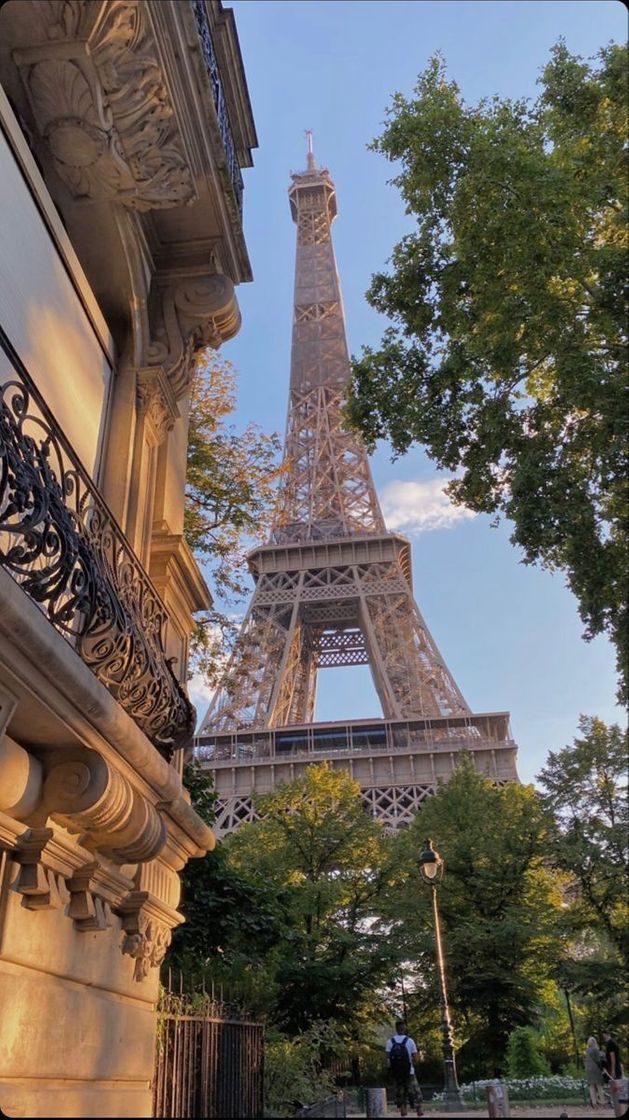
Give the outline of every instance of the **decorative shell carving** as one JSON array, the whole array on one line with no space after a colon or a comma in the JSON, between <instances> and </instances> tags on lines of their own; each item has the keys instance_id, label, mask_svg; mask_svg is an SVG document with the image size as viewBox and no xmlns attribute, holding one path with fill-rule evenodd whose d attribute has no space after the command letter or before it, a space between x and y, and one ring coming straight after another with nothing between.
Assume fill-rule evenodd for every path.
<instances>
[{"instance_id":1,"label":"decorative shell carving","mask_svg":"<svg viewBox=\"0 0 629 1120\"><path fill-rule=\"evenodd\" d=\"M87 42L80 36L80 26L87 4L77 1L49 5L46 44L16 54L37 122L59 173L75 198L114 199L137 211L172 207L189 203L197 196L181 142L172 103L150 28L144 4L133 0L113 0L103 5Z\"/></svg>"}]
</instances>

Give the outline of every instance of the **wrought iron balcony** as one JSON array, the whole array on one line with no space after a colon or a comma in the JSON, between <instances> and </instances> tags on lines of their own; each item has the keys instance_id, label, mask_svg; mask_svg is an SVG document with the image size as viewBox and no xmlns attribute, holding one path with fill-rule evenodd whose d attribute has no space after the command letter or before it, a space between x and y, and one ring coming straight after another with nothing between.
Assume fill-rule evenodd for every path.
<instances>
[{"instance_id":1,"label":"wrought iron balcony","mask_svg":"<svg viewBox=\"0 0 629 1120\"><path fill-rule=\"evenodd\" d=\"M30 597L167 760L191 739L196 714L174 673L163 646L167 612L155 588L84 468L65 438L3 331L0 340L16 375L0 386L0 564Z\"/></svg>"},{"instance_id":2,"label":"wrought iron balcony","mask_svg":"<svg viewBox=\"0 0 629 1120\"><path fill-rule=\"evenodd\" d=\"M217 58L204 0L191 0L199 35L203 57L210 79L221 138L225 153L228 173L234 192L239 212L242 216L244 184L238 160Z\"/></svg>"}]
</instances>

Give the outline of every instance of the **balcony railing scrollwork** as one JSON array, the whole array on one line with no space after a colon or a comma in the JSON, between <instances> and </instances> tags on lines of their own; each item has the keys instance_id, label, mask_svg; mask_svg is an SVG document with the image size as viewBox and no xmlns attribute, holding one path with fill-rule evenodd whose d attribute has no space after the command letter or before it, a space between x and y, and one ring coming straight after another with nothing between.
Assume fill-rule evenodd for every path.
<instances>
[{"instance_id":1,"label":"balcony railing scrollwork","mask_svg":"<svg viewBox=\"0 0 629 1120\"><path fill-rule=\"evenodd\" d=\"M222 143L224 148L228 173L235 195L239 212L242 217L243 196L244 184L238 160L218 63L206 10L204 0L191 0L197 26L203 56L210 80Z\"/></svg>"},{"instance_id":2,"label":"balcony railing scrollwork","mask_svg":"<svg viewBox=\"0 0 629 1120\"><path fill-rule=\"evenodd\" d=\"M3 331L0 340L16 375L0 384L0 566L5 568L158 749L166 759L191 739L196 714L174 673L163 646L167 614L160 597L84 468L64 436Z\"/></svg>"}]
</instances>

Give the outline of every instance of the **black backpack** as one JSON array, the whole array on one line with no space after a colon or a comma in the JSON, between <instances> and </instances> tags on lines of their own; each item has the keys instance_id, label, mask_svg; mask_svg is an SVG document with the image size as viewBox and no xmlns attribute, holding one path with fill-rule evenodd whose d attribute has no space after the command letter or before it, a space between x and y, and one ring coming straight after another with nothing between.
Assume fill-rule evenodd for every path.
<instances>
[{"instance_id":1,"label":"black backpack","mask_svg":"<svg viewBox=\"0 0 629 1120\"><path fill-rule=\"evenodd\" d=\"M409 1075L411 1071L411 1059L406 1044L408 1040L408 1036L404 1036L402 1041L396 1041L393 1036L391 1040L392 1044L389 1056L390 1069L394 1077L401 1078Z\"/></svg>"}]
</instances>

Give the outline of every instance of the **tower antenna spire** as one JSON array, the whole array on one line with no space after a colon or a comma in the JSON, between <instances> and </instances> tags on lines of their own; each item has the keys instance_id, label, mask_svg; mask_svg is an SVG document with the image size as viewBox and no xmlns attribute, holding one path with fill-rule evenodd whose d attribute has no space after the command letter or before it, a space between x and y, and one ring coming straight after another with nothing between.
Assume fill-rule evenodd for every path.
<instances>
[{"instance_id":1,"label":"tower antenna spire","mask_svg":"<svg viewBox=\"0 0 629 1120\"><path fill-rule=\"evenodd\" d=\"M308 171L315 171L315 161L313 147L313 131L310 129L306 129L305 134L307 141L307 167Z\"/></svg>"}]
</instances>

